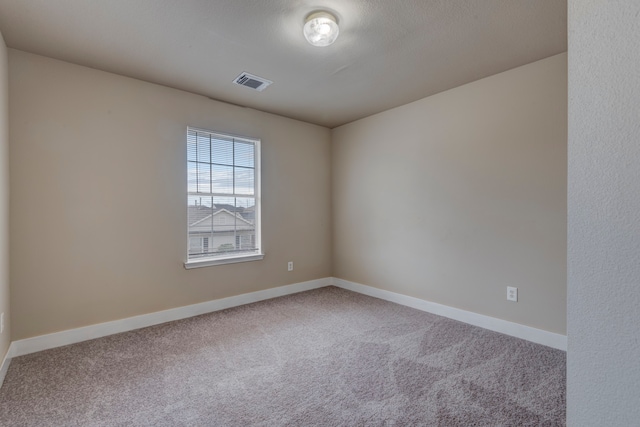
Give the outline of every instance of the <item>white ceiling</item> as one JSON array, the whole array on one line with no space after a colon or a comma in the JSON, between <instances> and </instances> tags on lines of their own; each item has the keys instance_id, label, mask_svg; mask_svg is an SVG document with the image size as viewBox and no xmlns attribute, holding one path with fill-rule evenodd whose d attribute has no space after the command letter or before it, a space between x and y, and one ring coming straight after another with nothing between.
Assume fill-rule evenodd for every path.
<instances>
[{"instance_id":1,"label":"white ceiling","mask_svg":"<svg viewBox=\"0 0 640 427\"><path fill-rule=\"evenodd\" d=\"M0 0L0 29L9 47L201 94L212 98L326 126L333 127L567 50L566 0L163 0ZM308 45L302 34L303 19L316 8L333 11L339 18L340 36L332 46L321 48ZM263 92L257 92L231 83L242 70L275 81Z\"/></svg>"}]
</instances>

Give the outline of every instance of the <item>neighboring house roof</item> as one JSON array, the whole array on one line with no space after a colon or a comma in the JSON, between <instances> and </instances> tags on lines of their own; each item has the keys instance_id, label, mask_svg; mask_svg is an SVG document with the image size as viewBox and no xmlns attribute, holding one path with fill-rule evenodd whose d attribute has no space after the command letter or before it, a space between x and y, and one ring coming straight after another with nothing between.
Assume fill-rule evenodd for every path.
<instances>
[{"instance_id":1,"label":"neighboring house roof","mask_svg":"<svg viewBox=\"0 0 640 427\"><path fill-rule=\"evenodd\" d=\"M244 219L251 222L251 223L255 223L255 206L251 206L251 207L243 209L243 211L239 213Z\"/></svg>"},{"instance_id":2,"label":"neighboring house roof","mask_svg":"<svg viewBox=\"0 0 640 427\"><path fill-rule=\"evenodd\" d=\"M247 208L239 207L227 204L216 204L211 207L204 205L192 205L188 206L188 216L189 224L191 225L221 210L225 210L231 213L238 213L244 217L243 213L246 211L252 215L254 215L254 207Z\"/></svg>"},{"instance_id":3,"label":"neighboring house roof","mask_svg":"<svg viewBox=\"0 0 640 427\"><path fill-rule=\"evenodd\" d=\"M207 217L211 216L213 211L211 207L200 205L195 206L188 206L188 221L190 226L198 222ZM215 211L215 206L214 209Z\"/></svg>"},{"instance_id":4,"label":"neighboring house roof","mask_svg":"<svg viewBox=\"0 0 640 427\"><path fill-rule=\"evenodd\" d=\"M246 209L242 207L237 207L233 205L225 204L217 204L213 206L214 211L215 211L223 209L227 210L229 212L236 212L240 213Z\"/></svg>"},{"instance_id":5,"label":"neighboring house roof","mask_svg":"<svg viewBox=\"0 0 640 427\"><path fill-rule=\"evenodd\" d=\"M199 206L189 206L189 232L221 232L237 230L237 231L248 230L252 230L255 228L253 223L243 217L237 210L244 209L232 207L237 211L235 213L219 206L230 206L228 205L217 205L213 207Z\"/></svg>"}]
</instances>

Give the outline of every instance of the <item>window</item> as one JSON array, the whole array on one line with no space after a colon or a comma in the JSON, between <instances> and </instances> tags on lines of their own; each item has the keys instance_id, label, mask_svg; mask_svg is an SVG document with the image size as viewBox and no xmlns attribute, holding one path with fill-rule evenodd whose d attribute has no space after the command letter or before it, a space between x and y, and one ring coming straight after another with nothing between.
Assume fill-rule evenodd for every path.
<instances>
[{"instance_id":1,"label":"window","mask_svg":"<svg viewBox=\"0 0 640 427\"><path fill-rule=\"evenodd\" d=\"M240 137L192 128L187 128L187 136L188 246L186 268L256 260L263 258L260 245L260 140Z\"/></svg>"}]
</instances>

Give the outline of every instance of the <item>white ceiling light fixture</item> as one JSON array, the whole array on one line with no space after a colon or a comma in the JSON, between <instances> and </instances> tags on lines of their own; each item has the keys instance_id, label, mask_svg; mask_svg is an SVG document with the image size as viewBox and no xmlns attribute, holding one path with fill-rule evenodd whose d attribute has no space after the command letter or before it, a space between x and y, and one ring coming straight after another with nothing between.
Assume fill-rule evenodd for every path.
<instances>
[{"instance_id":1,"label":"white ceiling light fixture","mask_svg":"<svg viewBox=\"0 0 640 427\"><path fill-rule=\"evenodd\" d=\"M303 30L304 36L311 45L322 47L331 45L336 39L339 33L339 29L336 17L331 13L324 11L317 11L312 13L306 18Z\"/></svg>"}]
</instances>

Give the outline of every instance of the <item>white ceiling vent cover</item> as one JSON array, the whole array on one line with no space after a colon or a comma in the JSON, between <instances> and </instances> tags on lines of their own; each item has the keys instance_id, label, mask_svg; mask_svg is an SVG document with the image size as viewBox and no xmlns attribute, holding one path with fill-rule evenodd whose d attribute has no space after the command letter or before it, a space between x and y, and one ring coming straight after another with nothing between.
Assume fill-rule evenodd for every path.
<instances>
[{"instance_id":1,"label":"white ceiling vent cover","mask_svg":"<svg viewBox=\"0 0 640 427\"><path fill-rule=\"evenodd\" d=\"M272 81L244 72L234 79L233 83L253 89L258 91L262 91L271 84L273 83Z\"/></svg>"}]
</instances>

